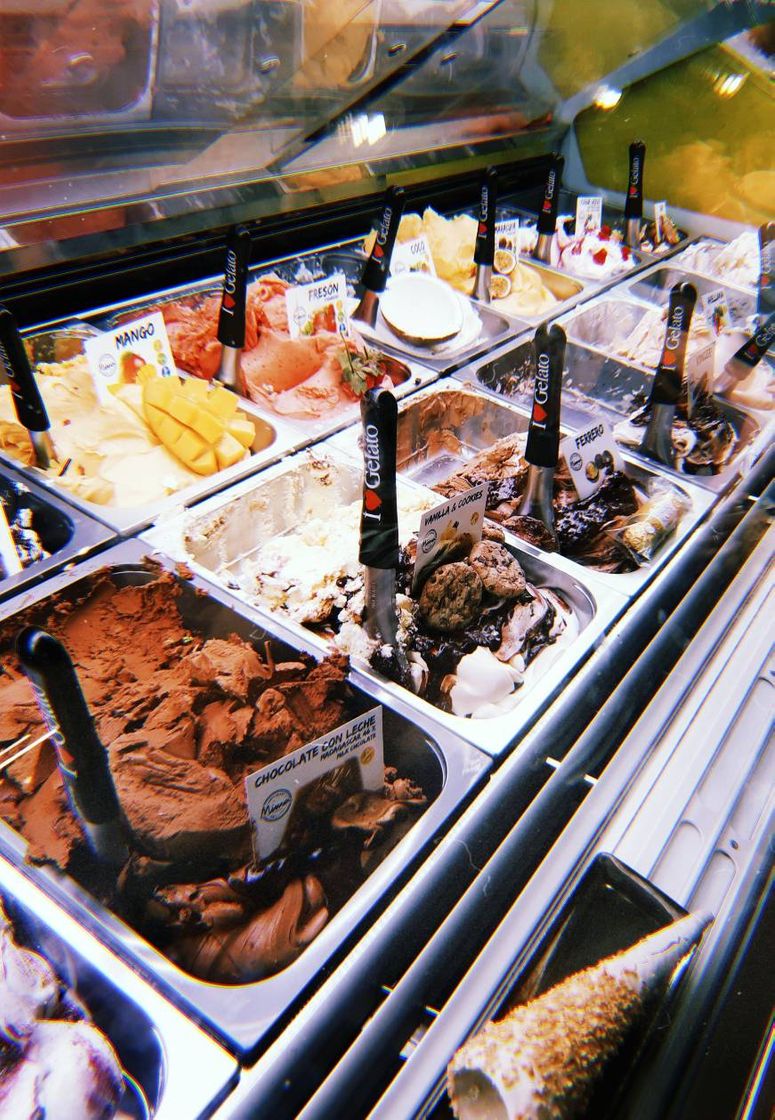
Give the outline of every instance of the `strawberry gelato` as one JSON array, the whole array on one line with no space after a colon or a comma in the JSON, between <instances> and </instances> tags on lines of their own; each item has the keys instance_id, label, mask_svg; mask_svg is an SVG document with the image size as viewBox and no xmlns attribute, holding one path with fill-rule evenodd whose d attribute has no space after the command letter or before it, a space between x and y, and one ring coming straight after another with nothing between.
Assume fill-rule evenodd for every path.
<instances>
[{"instance_id":1,"label":"strawberry gelato","mask_svg":"<svg viewBox=\"0 0 775 1120\"><path fill-rule=\"evenodd\" d=\"M317 419L346 404L355 404L366 389L381 385L390 387L409 379L409 370L401 362L365 348L359 341L343 339L323 313L315 321L314 333L293 339L289 332L285 295L290 285L272 273L254 282L247 290L245 343L241 365L247 397L278 414L297 419ZM222 347L216 336L221 294L213 291L192 294L143 310L146 314L158 309L163 315L176 364L188 373L210 380L219 372Z\"/></svg>"}]
</instances>

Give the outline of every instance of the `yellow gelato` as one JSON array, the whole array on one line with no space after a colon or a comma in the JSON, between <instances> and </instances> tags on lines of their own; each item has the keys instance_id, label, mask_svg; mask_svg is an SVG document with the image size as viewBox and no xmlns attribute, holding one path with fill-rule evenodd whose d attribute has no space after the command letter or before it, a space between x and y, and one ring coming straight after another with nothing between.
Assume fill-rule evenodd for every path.
<instances>
[{"instance_id":1,"label":"yellow gelato","mask_svg":"<svg viewBox=\"0 0 775 1120\"><path fill-rule=\"evenodd\" d=\"M102 505L121 508L142 505L179 490L198 480L199 476L172 455L153 435L143 417L141 384L117 386L114 399L102 403L97 396L85 357L81 356L62 363L38 365L37 380L51 423L51 433L58 459L48 472L49 477L57 479L57 486L82 499ZM28 466L34 464L34 456L26 430L17 421L9 387L0 385L0 446L6 454Z\"/></svg>"}]
</instances>

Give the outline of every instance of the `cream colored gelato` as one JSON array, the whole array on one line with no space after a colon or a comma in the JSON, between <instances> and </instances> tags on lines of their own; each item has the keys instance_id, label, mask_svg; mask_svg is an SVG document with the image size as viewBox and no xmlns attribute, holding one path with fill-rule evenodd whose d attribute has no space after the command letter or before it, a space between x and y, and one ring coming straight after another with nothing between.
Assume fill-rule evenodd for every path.
<instances>
[{"instance_id":1,"label":"cream colored gelato","mask_svg":"<svg viewBox=\"0 0 775 1120\"><path fill-rule=\"evenodd\" d=\"M118 386L116 397L103 403L97 396L85 357L81 356L65 362L40 365L37 370L37 380L49 417L58 460L47 473L59 488L87 501L106 506L124 508L142 505L182 489L200 478L165 449L151 432L142 414L142 386L135 384ZM27 466L34 465L34 456L27 432L18 422L8 386L0 386L0 446L9 456Z\"/></svg>"},{"instance_id":2,"label":"cream colored gelato","mask_svg":"<svg viewBox=\"0 0 775 1120\"><path fill-rule=\"evenodd\" d=\"M679 254L676 260L682 268L711 277L720 279L739 286L752 288L757 286L760 272L760 259L758 234L753 230L745 232L724 246L708 241L701 241Z\"/></svg>"}]
</instances>

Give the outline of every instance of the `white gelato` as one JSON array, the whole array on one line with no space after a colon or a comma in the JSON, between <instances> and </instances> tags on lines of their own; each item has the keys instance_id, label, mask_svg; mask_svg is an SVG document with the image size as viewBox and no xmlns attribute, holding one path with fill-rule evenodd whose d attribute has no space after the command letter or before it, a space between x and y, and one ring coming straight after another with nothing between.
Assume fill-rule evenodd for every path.
<instances>
[{"instance_id":1,"label":"white gelato","mask_svg":"<svg viewBox=\"0 0 775 1120\"><path fill-rule=\"evenodd\" d=\"M758 234L754 231L746 231L731 242L723 246L709 241L700 241L680 253L675 259L681 268L725 281L738 286L752 288L757 286L760 273L760 260Z\"/></svg>"},{"instance_id":2,"label":"white gelato","mask_svg":"<svg viewBox=\"0 0 775 1120\"><path fill-rule=\"evenodd\" d=\"M623 244L621 234L604 225L598 231L585 233L579 236L566 232L566 223L572 220L569 215L558 217L554 236L551 245L551 265L578 277L602 281L627 272L636 267L637 261L629 247Z\"/></svg>"}]
</instances>

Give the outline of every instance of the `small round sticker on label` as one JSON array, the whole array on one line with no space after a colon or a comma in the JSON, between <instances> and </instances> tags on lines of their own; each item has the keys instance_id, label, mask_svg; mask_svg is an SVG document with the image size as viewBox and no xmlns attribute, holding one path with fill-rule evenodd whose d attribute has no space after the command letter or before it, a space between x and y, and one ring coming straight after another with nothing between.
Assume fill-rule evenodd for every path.
<instances>
[{"instance_id":1,"label":"small round sticker on label","mask_svg":"<svg viewBox=\"0 0 775 1120\"><path fill-rule=\"evenodd\" d=\"M289 790L285 789L278 789L268 795L263 804L261 811L261 815L262 819L272 822L282 819L288 812L292 802L292 796Z\"/></svg>"},{"instance_id":2,"label":"small round sticker on label","mask_svg":"<svg viewBox=\"0 0 775 1120\"><path fill-rule=\"evenodd\" d=\"M360 755L360 761L362 765L367 766L375 759L375 750L373 746L367 746Z\"/></svg>"}]
</instances>

